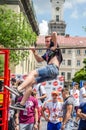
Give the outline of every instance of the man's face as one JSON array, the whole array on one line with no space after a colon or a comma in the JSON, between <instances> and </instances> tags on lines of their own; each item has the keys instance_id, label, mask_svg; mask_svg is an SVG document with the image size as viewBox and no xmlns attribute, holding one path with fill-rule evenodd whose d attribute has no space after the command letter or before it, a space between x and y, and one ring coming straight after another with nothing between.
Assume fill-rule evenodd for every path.
<instances>
[{"instance_id":1,"label":"man's face","mask_svg":"<svg viewBox=\"0 0 86 130\"><path fill-rule=\"evenodd\" d=\"M84 84L85 90L86 88L86 84Z\"/></svg>"},{"instance_id":2,"label":"man's face","mask_svg":"<svg viewBox=\"0 0 86 130\"><path fill-rule=\"evenodd\" d=\"M53 100L57 100L57 94L52 94L52 98Z\"/></svg>"},{"instance_id":3,"label":"man's face","mask_svg":"<svg viewBox=\"0 0 86 130\"><path fill-rule=\"evenodd\" d=\"M77 90L79 87L78 83L76 86L75 84Z\"/></svg>"},{"instance_id":4,"label":"man's face","mask_svg":"<svg viewBox=\"0 0 86 130\"><path fill-rule=\"evenodd\" d=\"M45 38L45 44L48 49L50 47L50 43L51 37L47 37L49 38Z\"/></svg>"},{"instance_id":5,"label":"man's face","mask_svg":"<svg viewBox=\"0 0 86 130\"><path fill-rule=\"evenodd\" d=\"M62 92L62 97L65 98L66 96L65 92Z\"/></svg>"}]
</instances>

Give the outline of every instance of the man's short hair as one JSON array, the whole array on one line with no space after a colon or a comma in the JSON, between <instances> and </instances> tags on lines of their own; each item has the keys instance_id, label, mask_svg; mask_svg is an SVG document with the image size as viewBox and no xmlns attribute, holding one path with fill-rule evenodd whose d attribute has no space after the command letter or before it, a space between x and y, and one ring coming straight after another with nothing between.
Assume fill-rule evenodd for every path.
<instances>
[{"instance_id":1,"label":"man's short hair","mask_svg":"<svg viewBox=\"0 0 86 130\"><path fill-rule=\"evenodd\" d=\"M12 78L11 81L15 83L16 83L16 79L14 78Z\"/></svg>"},{"instance_id":2,"label":"man's short hair","mask_svg":"<svg viewBox=\"0 0 86 130\"><path fill-rule=\"evenodd\" d=\"M86 85L86 81L82 84L85 85Z\"/></svg>"},{"instance_id":3,"label":"man's short hair","mask_svg":"<svg viewBox=\"0 0 86 130\"><path fill-rule=\"evenodd\" d=\"M34 90L32 90L31 94L32 96L36 96L37 92Z\"/></svg>"},{"instance_id":4,"label":"man's short hair","mask_svg":"<svg viewBox=\"0 0 86 130\"><path fill-rule=\"evenodd\" d=\"M70 94L70 92L68 88L63 88L62 90L62 94L64 91L66 94Z\"/></svg>"},{"instance_id":5,"label":"man's short hair","mask_svg":"<svg viewBox=\"0 0 86 130\"><path fill-rule=\"evenodd\" d=\"M46 37L45 35L45 40L47 38L51 38L50 34L49 36L48 34Z\"/></svg>"}]
</instances>

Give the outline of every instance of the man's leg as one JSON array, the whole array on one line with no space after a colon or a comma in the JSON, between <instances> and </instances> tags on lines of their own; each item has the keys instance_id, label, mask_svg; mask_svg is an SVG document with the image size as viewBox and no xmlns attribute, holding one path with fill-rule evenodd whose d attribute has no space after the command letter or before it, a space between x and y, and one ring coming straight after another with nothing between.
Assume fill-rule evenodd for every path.
<instances>
[{"instance_id":1,"label":"man's leg","mask_svg":"<svg viewBox=\"0 0 86 130\"><path fill-rule=\"evenodd\" d=\"M32 124L28 124L28 125L25 130L33 130L34 124L33 122Z\"/></svg>"},{"instance_id":2,"label":"man's leg","mask_svg":"<svg viewBox=\"0 0 86 130\"><path fill-rule=\"evenodd\" d=\"M73 122L72 121L68 121L65 126L65 129L63 130L72 130L73 128Z\"/></svg>"},{"instance_id":3,"label":"man's leg","mask_svg":"<svg viewBox=\"0 0 86 130\"><path fill-rule=\"evenodd\" d=\"M14 106L10 106L10 108L15 109L21 110L25 110L25 104L28 98L31 94L32 90L32 86L28 86L30 87L27 86L27 87L25 90L24 96L23 97L21 101L22 102L17 102Z\"/></svg>"},{"instance_id":4,"label":"man's leg","mask_svg":"<svg viewBox=\"0 0 86 130\"><path fill-rule=\"evenodd\" d=\"M24 95L20 103L20 104L24 106L26 101L27 101L28 98L31 94L32 90L32 86L29 86L28 88L28 85L25 91Z\"/></svg>"},{"instance_id":5,"label":"man's leg","mask_svg":"<svg viewBox=\"0 0 86 130\"><path fill-rule=\"evenodd\" d=\"M30 87L34 84L36 83L35 79L38 75L38 73L35 69L34 71L30 72L28 76L23 83L19 86L18 87L18 91L20 92L28 86L29 87L30 85Z\"/></svg>"},{"instance_id":6,"label":"man's leg","mask_svg":"<svg viewBox=\"0 0 86 130\"><path fill-rule=\"evenodd\" d=\"M20 130L26 130L26 129L28 125L29 124L24 124L20 123L19 126Z\"/></svg>"},{"instance_id":7,"label":"man's leg","mask_svg":"<svg viewBox=\"0 0 86 130\"><path fill-rule=\"evenodd\" d=\"M18 87L18 91L21 92L25 87L25 92L23 97L20 103L16 103L14 106L10 106L10 108L15 109L21 110L25 110L25 104L28 98L31 94L32 90L32 86L36 83L36 78L34 78L38 75L37 71L33 70L35 71L32 71L24 82L19 86ZM28 84L29 84L29 85L28 86Z\"/></svg>"},{"instance_id":8,"label":"man's leg","mask_svg":"<svg viewBox=\"0 0 86 130\"><path fill-rule=\"evenodd\" d=\"M31 71L26 79L22 84L17 87L18 88L14 90L14 89L7 86L3 86L11 92L18 96L22 96L23 89L26 89L27 85L29 87L30 85L30 87L34 85L37 81L36 82L36 77L38 77L38 75L39 75L37 70L33 70L35 71Z\"/></svg>"},{"instance_id":9,"label":"man's leg","mask_svg":"<svg viewBox=\"0 0 86 130\"><path fill-rule=\"evenodd\" d=\"M32 86L36 83L40 83L47 80L47 79L50 80L54 79L57 75L58 73L58 69L55 69L57 68L51 65L46 65L48 66L40 68L37 70L32 71L24 82L19 86L18 87L18 91L20 92L28 86L28 87L21 102L17 104L16 104L14 109L19 109L20 111L20 108L23 109L21 108L25 109L25 105L24 107L26 101L30 95L31 93Z\"/></svg>"}]
</instances>

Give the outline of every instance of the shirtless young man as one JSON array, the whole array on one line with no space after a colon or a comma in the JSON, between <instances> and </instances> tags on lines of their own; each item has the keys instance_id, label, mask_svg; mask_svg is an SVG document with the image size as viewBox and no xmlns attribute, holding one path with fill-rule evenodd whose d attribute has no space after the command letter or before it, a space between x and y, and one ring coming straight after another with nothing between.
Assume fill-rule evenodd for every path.
<instances>
[{"instance_id":1,"label":"shirtless young man","mask_svg":"<svg viewBox=\"0 0 86 130\"><path fill-rule=\"evenodd\" d=\"M38 69L31 71L25 81L19 86L18 87L16 95L20 95L21 92L23 92L21 91L25 89L25 92L21 102L16 104L15 103L15 107L14 105L15 109L19 109L21 110L25 109L25 103L30 94L31 94L32 88L33 85L36 84L49 80L53 80L54 79L58 76L59 72L59 68L61 61L62 63L62 58L61 51L60 49L56 49L59 47L57 41L57 33L55 32L53 32L51 36L46 36L45 39L45 44L47 49L46 52L43 56L39 56L36 51L35 48L33 48L31 49L37 62L41 62L45 60L47 63L48 64L44 67L42 67ZM52 39L52 43L51 41Z\"/></svg>"}]
</instances>

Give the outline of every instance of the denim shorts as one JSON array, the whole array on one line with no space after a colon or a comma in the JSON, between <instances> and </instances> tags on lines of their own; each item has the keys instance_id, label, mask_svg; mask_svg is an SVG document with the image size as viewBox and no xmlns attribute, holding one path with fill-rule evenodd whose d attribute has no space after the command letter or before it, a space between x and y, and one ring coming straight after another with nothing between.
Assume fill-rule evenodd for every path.
<instances>
[{"instance_id":1,"label":"denim shorts","mask_svg":"<svg viewBox=\"0 0 86 130\"><path fill-rule=\"evenodd\" d=\"M53 64L50 64L46 66L38 69L37 68L38 76L35 80L36 80L36 83L40 83L46 81L52 80L56 78L59 74L59 70L57 66Z\"/></svg>"},{"instance_id":2,"label":"denim shorts","mask_svg":"<svg viewBox=\"0 0 86 130\"><path fill-rule=\"evenodd\" d=\"M47 130L61 130L61 126L62 126L61 122L56 123L56 124L49 122L48 122L47 126Z\"/></svg>"}]
</instances>

